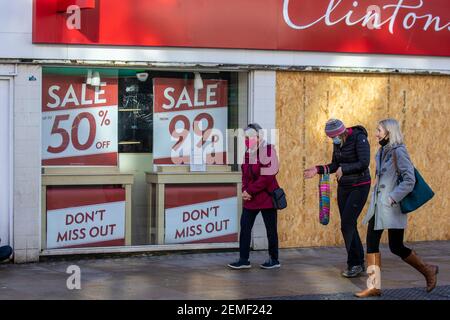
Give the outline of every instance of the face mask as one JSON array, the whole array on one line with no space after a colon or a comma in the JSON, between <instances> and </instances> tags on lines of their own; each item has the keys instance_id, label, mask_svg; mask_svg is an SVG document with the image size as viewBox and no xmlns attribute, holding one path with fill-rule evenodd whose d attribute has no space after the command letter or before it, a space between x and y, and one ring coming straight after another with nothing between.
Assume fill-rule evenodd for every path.
<instances>
[{"instance_id":1,"label":"face mask","mask_svg":"<svg viewBox=\"0 0 450 320\"><path fill-rule=\"evenodd\" d=\"M386 135L384 138L379 141L379 143L382 147L386 146L389 142L389 139Z\"/></svg>"},{"instance_id":2,"label":"face mask","mask_svg":"<svg viewBox=\"0 0 450 320\"><path fill-rule=\"evenodd\" d=\"M338 136L333 138L332 137L333 143L333 144L340 145L342 143L342 139Z\"/></svg>"},{"instance_id":3,"label":"face mask","mask_svg":"<svg viewBox=\"0 0 450 320\"><path fill-rule=\"evenodd\" d=\"M245 143L246 147L251 149L255 147L257 144L257 139L255 138L247 138L245 141Z\"/></svg>"}]
</instances>

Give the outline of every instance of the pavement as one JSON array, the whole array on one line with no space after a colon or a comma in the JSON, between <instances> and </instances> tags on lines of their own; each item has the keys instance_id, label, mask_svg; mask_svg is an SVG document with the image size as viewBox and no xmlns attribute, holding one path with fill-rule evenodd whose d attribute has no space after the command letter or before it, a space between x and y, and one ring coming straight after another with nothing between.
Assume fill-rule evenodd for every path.
<instances>
[{"instance_id":1,"label":"pavement","mask_svg":"<svg viewBox=\"0 0 450 320\"><path fill-rule=\"evenodd\" d=\"M225 267L229 263L235 261L238 256L238 252L212 252L190 253L150 254L121 257L81 257L59 258L37 263L20 265L10 264L0 264L0 300L21 299L55 300L103 299L123 300L134 299L143 300L225 300L248 299L285 300L346 300L353 299L352 293L366 287L366 277L347 279L339 276L345 265L346 253L343 247L323 247L319 248L280 249L281 269L263 270L258 267L267 257L266 251L252 251L251 256L252 268L248 270L232 270ZM450 240L407 244L412 248L427 262L439 265L440 269L437 288L430 294L425 293L425 281L422 275L391 253L386 246L381 246L382 260L382 282L383 296L375 299L392 300L400 299L415 300L450 300ZM76 266L80 268L80 289L68 290L67 282L77 284L67 272L68 266Z\"/></svg>"},{"instance_id":2,"label":"pavement","mask_svg":"<svg viewBox=\"0 0 450 320\"><path fill-rule=\"evenodd\" d=\"M450 300L450 286L438 286L430 293L426 293L423 288L384 289L381 297L370 297L363 300L436 300ZM258 300L362 300L353 296L353 292L347 292L345 293L325 294L290 296L269 297L265 297L261 299L255 299Z\"/></svg>"}]
</instances>

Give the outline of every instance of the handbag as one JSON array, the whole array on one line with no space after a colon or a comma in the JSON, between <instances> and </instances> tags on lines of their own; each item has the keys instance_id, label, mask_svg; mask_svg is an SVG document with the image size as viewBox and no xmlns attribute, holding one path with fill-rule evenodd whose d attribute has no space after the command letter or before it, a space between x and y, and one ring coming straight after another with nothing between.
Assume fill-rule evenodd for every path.
<instances>
[{"instance_id":1,"label":"handbag","mask_svg":"<svg viewBox=\"0 0 450 320\"><path fill-rule=\"evenodd\" d=\"M407 214L416 210L422 206L434 197L434 192L425 181L417 169L414 166L414 172L416 181L413 189L405 198L400 201L400 209L403 214ZM399 184L404 180L398 168L396 152L395 149L393 153L394 162L396 170L398 177L397 184Z\"/></svg>"},{"instance_id":2,"label":"handbag","mask_svg":"<svg viewBox=\"0 0 450 320\"><path fill-rule=\"evenodd\" d=\"M324 174L320 175L319 186L319 220L322 225L328 225L330 218L330 199L331 195L330 178L329 170L328 166L324 166Z\"/></svg>"},{"instance_id":3,"label":"handbag","mask_svg":"<svg viewBox=\"0 0 450 320\"><path fill-rule=\"evenodd\" d=\"M269 191L269 194L271 194L273 202L274 206L275 209L280 210L285 209L287 206L287 201L285 193L283 189L281 188L277 188L271 193Z\"/></svg>"},{"instance_id":4,"label":"handbag","mask_svg":"<svg viewBox=\"0 0 450 320\"><path fill-rule=\"evenodd\" d=\"M277 188L272 192L267 191L269 190L263 189L271 196L274 208L278 210L281 210L286 208L287 206L287 202L286 195L283 189L279 187L280 188ZM250 167L250 174L254 179L254 175L252 170Z\"/></svg>"}]
</instances>

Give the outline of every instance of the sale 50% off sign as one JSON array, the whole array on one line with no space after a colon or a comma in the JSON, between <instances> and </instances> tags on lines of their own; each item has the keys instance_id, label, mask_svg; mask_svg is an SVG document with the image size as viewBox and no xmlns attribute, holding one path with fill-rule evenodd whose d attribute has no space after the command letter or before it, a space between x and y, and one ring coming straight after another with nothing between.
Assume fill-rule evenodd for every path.
<instances>
[{"instance_id":1,"label":"sale 50% off sign","mask_svg":"<svg viewBox=\"0 0 450 320\"><path fill-rule=\"evenodd\" d=\"M117 78L103 78L99 86L92 86L85 83L86 77L73 77L48 75L43 78L42 132L43 143L42 148L42 166L68 166L72 165L83 166L116 166L118 153L117 123L118 119L118 85Z\"/></svg>"}]
</instances>

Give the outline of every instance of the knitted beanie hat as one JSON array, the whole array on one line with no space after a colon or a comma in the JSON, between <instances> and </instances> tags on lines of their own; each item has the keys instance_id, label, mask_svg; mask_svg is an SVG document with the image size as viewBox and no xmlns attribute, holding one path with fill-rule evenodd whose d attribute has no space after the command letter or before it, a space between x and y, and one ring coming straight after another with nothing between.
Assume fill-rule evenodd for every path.
<instances>
[{"instance_id":1,"label":"knitted beanie hat","mask_svg":"<svg viewBox=\"0 0 450 320\"><path fill-rule=\"evenodd\" d=\"M327 121L325 128L325 132L328 137L333 138L340 135L345 132L346 128L344 124L341 120L337 119L331 119Z\"/></svg>"}]
</instances>

